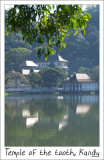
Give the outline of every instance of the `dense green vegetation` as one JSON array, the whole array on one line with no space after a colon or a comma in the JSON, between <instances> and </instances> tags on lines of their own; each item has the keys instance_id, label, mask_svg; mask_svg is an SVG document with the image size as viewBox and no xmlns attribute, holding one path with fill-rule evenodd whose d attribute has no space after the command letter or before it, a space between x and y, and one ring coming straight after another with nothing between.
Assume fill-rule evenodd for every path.
<instances>
[{"instance_id":1,"label":"dense green vegetation","mask_svg":"<svg viewBox=\"0 0 104 160\"><path fill-rule=\"evenodd\" d=\"M6 74L5 79L5 84L7 85L11 84L11 81L14 80L15 82L15 86L17 89L17 87L20 83L25 84L29 84L29 82L27 78L20 73L18 72L10 71Z\"/></svg>"},{"instance_id":2,"label":"dense green vegetation","mask_svg":"<svg viewBox=\"0 0 104 160\"><path fill-rule=\"evenodd\" d=\"M58 85L62 83L65 80L66 76L63 70L58 68L53 68L47 67L39 71L39 73L32 73L27 76L26 77L21 74L21 73L13 71L10 71L6 74L5 79L5 83L6 85L10 85L12 83L12 79L13 80L15 84L15 88L17 88L20 83L25 84L31 84L31 86L32 88L43 87L49 88L54 87L58 87Z\"/></svg>"},{"instance_id":3,"label":"dense green vegetation","mask_svg":"<svg viewBox=\"0 0 104 160\"><path fill-rule=\"evenodd\" d=\"M25 60L29 58L29 56L31 56L32 51L28 49L24 48L11 48L7 53L6 51L5 58L5 62L6 72L9 71L13 70L11 69L17 70L20 66L21 63Z\"/></svg>"},{"instance_id":4,"label":"dense green vegetation","mask_svg":"<svg viewBox=\"0 0 104 160\"><path fill-rule=\"evenodd\" d=\"M53 47L56 46L61 50L63 46L65 49L66 44L63 42L65 38L65 36L70 34L70 29L75 29L75 34L81 32L85 35L85 29L87 25L87 20L88 22L91 17L91 15L82 11L82 6L80 5L14 5L14 7L9 10L7 16L6 14L5 27L6 31L6 35L8 35L8 32L21 32L22 34L23 39L30 44L33 44L33 42L38 42L41 46L37 51L38 56L39 58L43 55L45 55L46 60L49 55L54 54L54 50ZM46 49L45 51L44 49L44 45Z\"/></svg>"},{"instance_id":5,"label":"dense green vegetation","mask_svg":"<svg viewBox=\"0 0 104 160\"><path fill-rule=\"evenodd\" d=\"M50 87L56 87L65 80L66 76L63 70L58 68L53 68L47 67L45 68L40 70L39 73L32 73L29 75L27 77L30 83L33 88L41 86L40 87L52 88Z\"/></svg>"},{"instance_id":6,"label":"dense green vegetation","mask_svg":"<svg viewBox=\"0 0 104 160\"><path fill-rule=\"evenodd\" d=\"M45 68L41 70L40 69L40 74L42 78L44 88L45 87L49 87L47 88L53 87L57 87L59 83L61 83L65 80L66 76L63 70L58 68L53 68L47 67Z\"/></svg>"},{"instance_id":7,"label":"dense green vegetation","mask_svg":"<svg viewBox=\"0 0 104 160\"><path fill-rule=\"evenodd\" d=\"M29 77L27 77L30 83L32 88L35 88L36 86L40 87L38 86L42 86L42 78L40 74L38 73L32 73L27 76Z\"/></svg>"},{"instance_id":8,"label":"dense green vegetation","mask_svg":"<svg viewBox=\"0 0 104 160\"><path fill-rule=\"evenodd\" d=\"M93 78L98 80L99 74L99 68L98 70L99 62L99 7L98 5L94 6L92 5L87 8L85 12L90 13L91 15L89 22L87 22L86 32L85 36L80 32L79 31L75 37L74 35L75 31L73 27L73 29L67 29L70 33L69 37L66 33L62 43L66 44L66 47L61 50L60 53L58 49L54 44L53 49L56 50L56 54L60 54L63 58L68 60L69 62L68 66L69 68L69 74L71 74L74 72L82 72L83 74L83 69L81 69L81 67L84 68L84 73L88 73ZM20 32L16 32L13 34L9 33L8 36L5 37L5 45L6 43L5 49L6 53L5 60L6 64L5 62L6 68L5 66L6 73L12 69L18 69L19 65L20 65L21 61L28 59L35 59L38 50L42 48L41 47L48 43L48 44L49 46L49 40L47 43L47 39L45 37L44 42L44 44L41 44L42 46L40 46L39 42L33 42L33 44L31 46L28 42L27 45L23 40L22 33ZM60 31L59 35L64 33ZM60 10L58 14L61 14ZM57 42L56 39L55 42ZM6 14L7 16L7 11ZM20 56L21 54L21 58Z\"/></svg>"}]
</instances>

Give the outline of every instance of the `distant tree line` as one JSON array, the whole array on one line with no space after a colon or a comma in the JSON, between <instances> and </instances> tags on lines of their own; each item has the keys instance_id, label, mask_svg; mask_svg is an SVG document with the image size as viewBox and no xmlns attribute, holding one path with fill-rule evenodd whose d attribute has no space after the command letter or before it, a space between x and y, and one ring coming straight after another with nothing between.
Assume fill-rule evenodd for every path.
<instances>
[{"instance_id":1,"label":"distant tree line","mask_svg":"<svg viewBox=\"0 0 104 160\"><path fill-rule=\"evenodd\" d=\"M24 76L18 72L11 71L6 74L5 79L5 84L8 85L9 85L12 80L15 80L15 83L17 87L19 83L26 84L31 84L31 87L34 88L44 87L46 88L59 87L61 84L66 78L66 76L63 70L58 68L53 68L47 67L39 71L39 73L32 73L26 76Z\"/></svg>"}]
</instances>

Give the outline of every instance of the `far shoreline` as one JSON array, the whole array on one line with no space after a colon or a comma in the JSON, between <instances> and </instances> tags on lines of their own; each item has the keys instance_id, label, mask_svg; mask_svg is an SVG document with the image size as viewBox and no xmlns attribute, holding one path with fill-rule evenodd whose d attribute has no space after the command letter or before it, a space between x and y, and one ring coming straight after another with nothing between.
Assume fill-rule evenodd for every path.
<instances>
[{"instance_id":1,"label":"far shoreline","mask_svg":"<svg viewBox=\"0 0 104 160\"><path fill-rule=\"evenodd\" d=\"M61 89L6 89L5 92L5 96L18 95L24 95L39 94L52 94L56 95L63 94L78 94L83 95L84 94L88 94L92 95L99 94L99 91L73 91Z\"/></svg>"}]
</instances>

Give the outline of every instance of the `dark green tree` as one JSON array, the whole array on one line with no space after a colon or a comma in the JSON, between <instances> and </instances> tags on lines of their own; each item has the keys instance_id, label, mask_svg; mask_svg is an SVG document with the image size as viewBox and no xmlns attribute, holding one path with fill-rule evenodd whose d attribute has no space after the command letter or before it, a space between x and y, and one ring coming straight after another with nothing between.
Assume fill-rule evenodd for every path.
<instances>
[{"instance_id":1,"label":"dark green tree","mask_svg":"<svg viewBox=\"0 0 104 160\"><path fill-rule=\"evenodd\" d=\"M40 74L38 73L31 73L31 74L27 76L29 77L27 77L33 89L34 88L37 86L40 87L38 86L42 86L42 79Z\"/></svg>"},{"instance_id":2,"label":"dark green tree","mask_svg":"<svg viewBox=\"0 0 104 160\"><path fill-rule=\"evenodd\" d=\"M63 42L64 40L66 35L70 35L70 31L71 29L75 29L75 35L79 32L83 32L81 33L85 34L85 29L87 25L86 21L87 22L91 16L91 15L82 11L82 6L80 5L13 5L15 6L8 11L8 16L6 16L5 25L6 35L10 32L21 32L24 40L29 43L31 44L34 42L38 42L42 46L46 45L44 46L47 47L47 52L44 52L44 47L43 48L39 48L37 52L39 58L43 55L45 55L46 60L48 55L54 54L53 46L57 46L61 51L62 47L66 46L67 45ZM46 42L45 44L43 43Z\"/></svg>"},{"instance_id":3,"label":"dark green tree","mask_svg":"<svg viewBox=\"0 0 104 160\"><path fill-rule=\"evenodd\" d=\"M90 69L85 67L82 67L82 66L78 69L78 73L85 73L89 75L90 73Z\"/></svg>"},{"instance_id":4,"label":"dark green tree","mask_svg":"<svg viewBox=\"0 0 104 160\"><path fill-rule=\"evenodd\" d=\"M99 81L99 66L95 66L95 67L91 69L91 71L90 75L93 80Z\"/></svg>"},{"instance_id":5,"label":"dark green tree","mask_svg":"<svg viewBox=\"0 0 104 160\"><path fill-rule=\"evenodd\" d=\"M32 50L32 46L27 43L26 45L25 41L23 41L22 35L20 32L18 33L13 34L9 33L8 36L5 36L5 47L6 45L5 50L7 52L12 48L26 48Z\"/></svg>"},{"instance_id":6,"label":"dark green tree","mask_svg":"<svg viewBox=\"0 0 104 160\"><path fill-rule=\"evenodd\" d=\"M21 74L21 73L13 71L11 71L7 73L5 77L5 84L9 85L13 79L15 83L15 88L17 88L20 83L23 84L29 84L29 82L26 77Z\"/></svg>"},{"instance_id":7,"label":"dark green tree","mask_svg":"<svg viewBox=\"0 0 104 160\"><path fill-rule=\"evenodd\" d=\"M82 67L90 68L90 69L94 67L99 65L99 26L99 6L97 5L93 5L89 11L90 5L88 9L87 7L86 13L87 12L91 14L91 18L87 24L86 31L86 33L84 37L83 34L79 33L75 36L73 36L74 30L71 30L70 35L65 37L64 41L66 45L66 48L63 50L62 50L61 54L63 58L69 60L69 69L70 74L74 72L77 72L79 67L84 66ZM55 51L58 52L58 50Z\"/></svg>"},{"instance_id":8,"label":"dark green tree","mask_svg":"<svg viewBox=\"0 0 104 160\"><path fill-rule=\"evenodd\" d=\"M99 22L98 24L99 20L99 5L88 5L86 8L85 12L89 12L87 13L91 14L92 19L91 17L90 22L89 24L88 22L88 27L90 25L98 27L96 28L99 29ZM94 18L95 17L97 18Z\"/></svg>"},{"instance_id":9,"label":"dark green tree","mask_svg":"<svg viewBox=\"0 0 104 160\"><path fill-rule=\"evenodd\" d=\"M12 48L7 52L5 54L5 63L6 73L11 70L13 69L14 70L18 70L19 66L23 61L28 59L29 57L30 56L31 56L32 51L28 49L24 48Z\"/></svg>"},{"instance_id":10,"label":"dark green tree","mask_svg":"<svg viewBox=\"0 0 104 160\"><path fill-rule=\"evenodd\" d=\"M42 78L43 82L43 86L46 87L50 88L53 87L57 87L58 84L62 82L63 82L63 81L66 77L66 76L63 70L58 68L53 68L47 67L43 69L39 72Z\"/></svg>"}]
</instances>

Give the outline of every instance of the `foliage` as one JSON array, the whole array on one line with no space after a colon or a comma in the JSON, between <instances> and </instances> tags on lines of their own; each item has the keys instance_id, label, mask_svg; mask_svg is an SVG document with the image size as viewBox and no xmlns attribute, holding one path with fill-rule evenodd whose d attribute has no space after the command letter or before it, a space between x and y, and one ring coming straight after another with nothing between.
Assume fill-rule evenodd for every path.
<instances>
[{"instance_id":1,"label":"foliage","mask_svg":"<svg viewBox=\"0 0 104 160\"><path fill-rule=\"evenodd\" d=\"M92 68L91 72L90 76L91 74L91 78L97 81L99 81L99 66L94 66L96 67Z\"/></svg>"},{"instance_id":2,"label":"foliage","mask_svg":"<svg viewBox=\"0 0 104 160\"><path fill-rule=\"evenodd\" d=\"M33 88L37 86L39 87L39 86L43 87L47 87L49 88L53 87L57 87L57 85L63 81L66 77L66 76L63 70L58 68L53 68L47 67L42 69L38 72L40 73L32 73L29 75L27 77L30 83Z\"/></svg>"},{"instance_id":3,"label":"foliage","mask_svg":"<svg viewBox=\"0 0 104 160\"><path fill-rule=\"evenodd\" d=\"M98 30L99 28L99 5L88 5L86 9L86 11L90 14L91 14L92 19L91 17L90 22L89 24L88 22L88 26L91 24L93 27L95 25L97 28ZM95 16L96 18L97 19L94 18Z\"/></svg>"},{"instance_id":4,"label":"foliage","mask_svg":"<svg viewBox=\"0 0 104 160\"><path fill-rule=\"evenodd\" d=\"M43 82L43 86L46 87L50 88L53 87L57 87L58 83L61 83L66 77L66 76L63 70L58 68L53 68L47 67L43 69L39 72L42 78Z\"/></svg>"},{"instance_id":5,"label":"foliage","mask_svg":"<svg viewBox=\"0 0 104 160\"><path fill-rule=\"evenodd\" d=\"M90 69L85 67L82 67L82 66L78 69L78 73L85 73L89 75L90 73Z\"/></svg>"},{"instance_id":6,"label":"foliage","mask_svg":"<svg viewBox=\"0 0 104 160\"><path fill-rule=\"evenodd\" d=\"M82 32L85 36L85 29L87 25L87 20L88 22L91 17L91 15L87 13L83 13L82 8L80 5L13 5L15 6L8 11L8 16L6 16L5 24L6 34L7 36L7 32L21 32L24 40L29 43L32 44L33 42L37 42L40 44L44 44L44 42L48 42L47 43L45 47L47 47L47 52L44 52L44 48L38 49L37 53L40 58L43 55L45 55L46 60L48 56L54 53L53 46L56 46L61 50L63 46L65 49L66 44L63 42L65 38L65 36L70 34L69 30L74 29L77 31L73 34L75 35L79 32Z\"/></svg>"},{"instance_id":7,"label":"foliage","mask_svg":"<svg viewBox=\"0 0 104 160\"><path fill-rule=\"evenodd\" d=\"M26 48L31 50L32 48L32 46L27 43L27 44L23 41L22 34L20 33L13 33L15 34L8 33L8 36L5 36L5 47L6 45L5 50L6 52L10 50L12 48Z\"/></svg>"},{"instance_id":8,"label":"foliage","mask_svg":"<svg viewBox=\"0 0 104 160\"><path fill-rule=\"evenodd\" d=\"M74 72L78 72L78 69L82 66L89 69L94 68L94 67L99 65L99 6L98 5L94 6L89 6L86 11L87 12L91 14L91 18L89 22L87 24L85 37L83 34L79 33L75 36L73 36L75 31L76 30L70 30L70 35L65 37L63 42L66 44L66 48L60 52L61 56L65 59L69 61L68 65L69 69L69 74L71 74ZM11 48L18 47L24 48L31 49L32 53L30 57L29 55L29 59L33 60L34 58L34 61L37 60L36 54L39 48L40 46L40 48L44 47L44 51L48 52L47 51L47 47L43 46L47 44L46 40L44 38L44 44L39 45L38 42L34 42L31 46L29 45L25 45L23 40L22 39L22 34L19 32L15 33L14 34L14 35L9 34L7 38L7 35L5 38L6 42L5 46L6 52L10 50ZM6 65L6 72L11 70L9 66L9 61L11 64L10 63L11 67L13 62L14 63L15 58L11 60L10 57L7 60L8 56L5 57ZM54 47L54 50L56 50L57 55L59 52L57 47ZM15 65L17 66L17 64L15 61ZM44 59L44 57L41 58ZM50 57L51 59L51 56Z\"/></svg>"},{"instance_id":9,"label":"foliage","mask_svg":"<svg viewBox=\"0 0 104 160\"><path fill-rule=\"evenodd\" d=\"M5 64L6 72L7 72L13 69L14 70L18 70L19 66L23 61L28 59L31 54L32 51L28 49L24 48L12 48L7 52L5 54Z\"/></svg>"},{"instance_id":10,"label":"foliage","mask_svg":"<svg viewBox=\"0 0 104 160\"><path fill-rule=\"evenodd\" d=\"M40 74L38 73L32 73L27 76L29 77L27 77L33 89L36 85L41 86L42 84L42 79Z\"/></svg>"},{"instance_id":11,"label":"foliage","mask_svg":"<svg viewBox=\"0 0 104 160\"><path fill-rule=\"evenodd\" d=\"M84 37L81 33L79 33L75 36L73 36L74 30L71 30L71 32L69 36L66 36L66 38L64 40L67 46L66 47L64 50L62 50L61 54L63 58L68 60L69 61L68 66L69 64L69 70L70 74L74 72L77 72L79 67L84 66L82 67L90 68L90 69L94 67L99 65L99 26L99 9L98 5L92 7L94 8L89 11L88 7L86 11L91 14L91 18L87 24L86 31L86 33ZM93 15L91 12L94 12ZM56 51L57 52L58 52L57 48Z\"/></svg>"},{"instance_id":12,"label":"foliage","mask_svg":"<svg viewBox=\"0 0 104 160\"><path fill-rule=\"evenodd\" d=\"M5 75L5 84L11 84L9 83L13 80L15 80L16 87L19 86L17 85L21 83L24 84L29 84L29 82L26 77L22 75L22 74L18 72L11 71L9 72Z\"/></svg>"}]
</instances>

